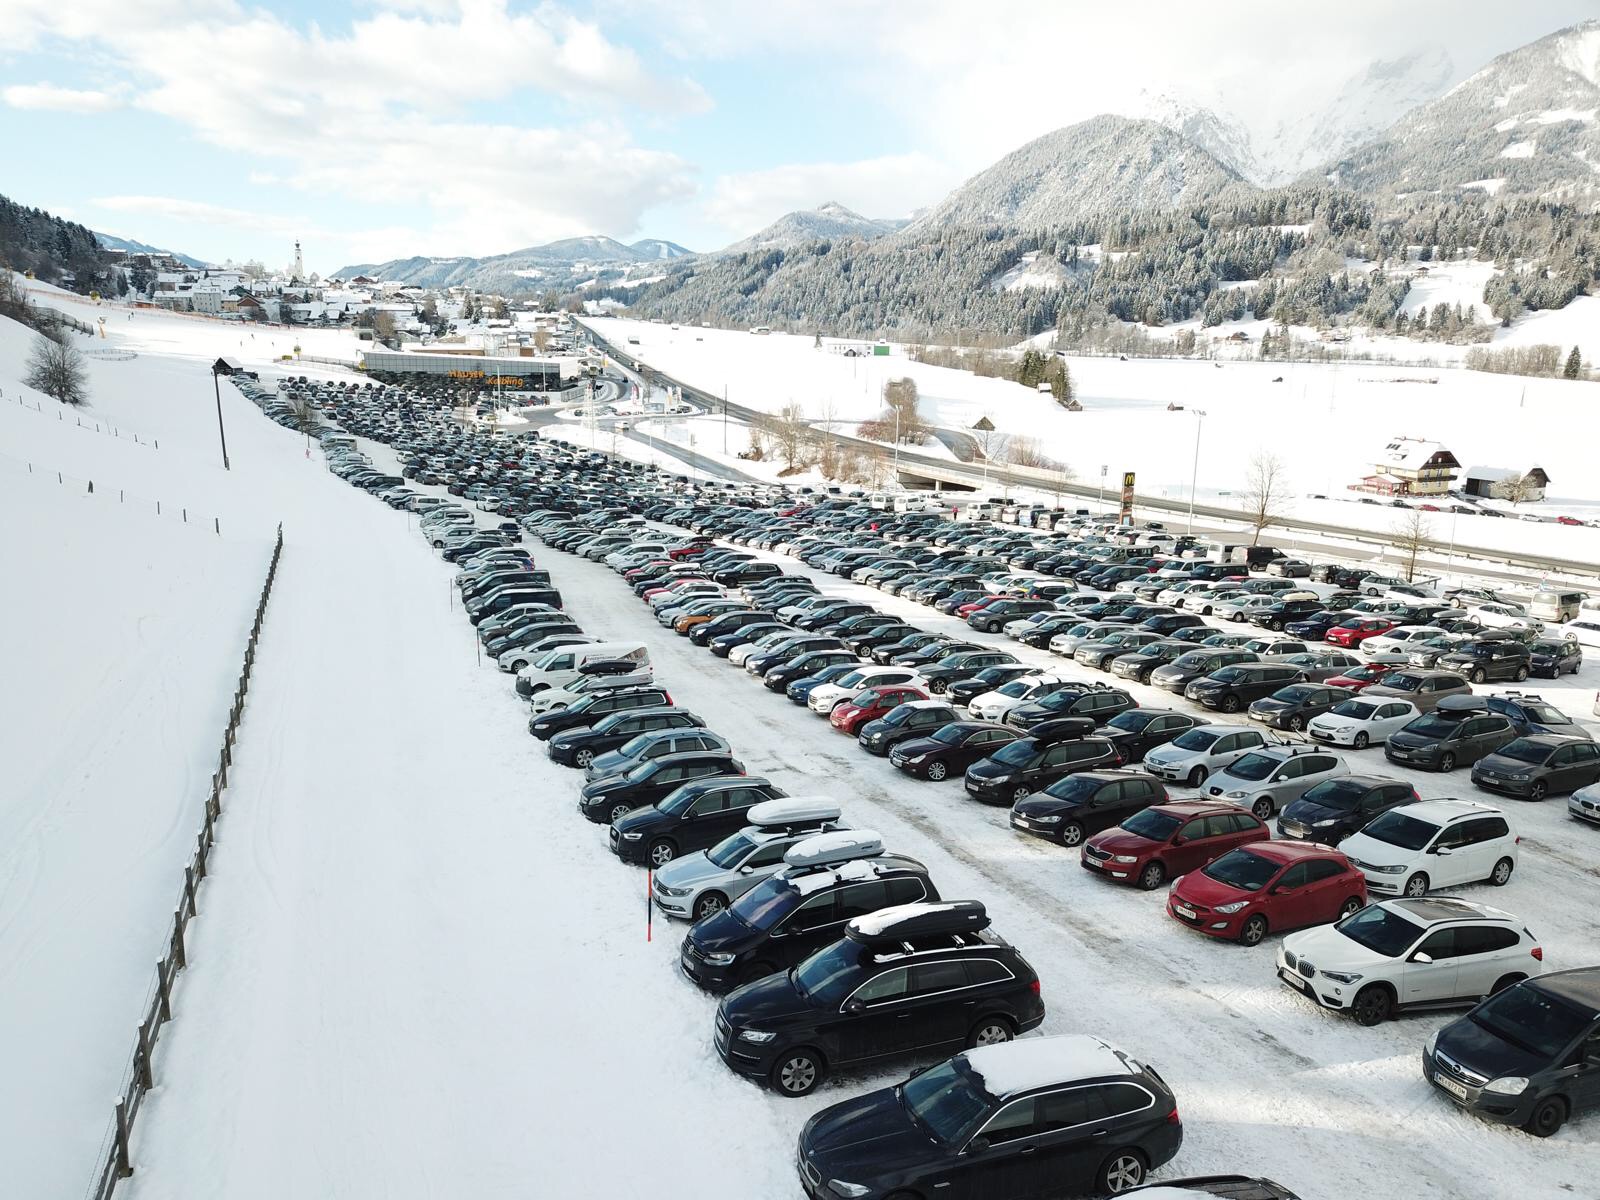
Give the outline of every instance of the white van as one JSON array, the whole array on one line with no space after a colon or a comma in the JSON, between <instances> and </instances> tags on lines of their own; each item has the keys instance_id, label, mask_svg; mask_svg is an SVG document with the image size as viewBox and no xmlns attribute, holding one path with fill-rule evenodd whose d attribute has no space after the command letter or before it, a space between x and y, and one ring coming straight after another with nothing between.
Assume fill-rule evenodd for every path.
<instances>
[{"instance_id":1,"label":"white van","mask_svg":"<svg viewBox=\"0 0 1600 1200\"><path fill-rule=\"evenodd\" d=\"M1530 615L1541 620L1553 623L1574 620L1582 615L1589 596L1577 590L1554 588L1541 588L1533 596L1528 608Z\"/></svg>"},{"instance_id":2,"label":"white van","mask_svg":"<svg viewBox=\"0 0 1600 1200\"><path fill-rule=\"evenodd\" d=\"M649 665L649 651L643 642L602 642L562 647L547 652L520 672L519 678L527 681L529 695L551 688L559 688L580 677L584 665L603 660L628 660L642 668Z\"/></svg>"}]
</instances>

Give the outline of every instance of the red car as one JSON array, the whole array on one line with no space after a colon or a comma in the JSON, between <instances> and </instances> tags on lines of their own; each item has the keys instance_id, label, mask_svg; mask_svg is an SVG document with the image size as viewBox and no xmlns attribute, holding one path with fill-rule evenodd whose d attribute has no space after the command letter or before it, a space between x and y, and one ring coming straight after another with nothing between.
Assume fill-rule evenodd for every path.
<instances>
[{"instance_id":1,"label":"red car","mask_svg":"<svg viewBox=\"0 0 1600 1200\"><path fill-rule=\"evenodd\" d=\"M1097 834L1086 842L1079 856L1082 867L1104 877L1154 890L1168 878L1191 872L1239 846L1270 839L1270 829L1250 812L1223 801L1177 801L1153 806L1127 817L1120 825Z\"/></svg>"},{"instance_id":2,"label":"red car","mask_svg":"<svg viewBox=\"0 0 1600 1200\"><path fill-rule=\"evenodd\" d=\"M1577 526L1584 525L1581 520L1568 516L1562 515L1555 518L1556 523L1564 525Z\"/></svg>"},{"instance_id":3,"label":"red car","mask_svg":"<svg viewBox=\"0 0 1600 1200\"><path fill-rule=\"evenodd\" d=\"M677 577L658 586L647 589L643 594L643 599L649 601L660 594L680 591L688 584L702 584L708 581L702 576L693 576Z\"/></svg>"},{"instance_id":4,"label":"red car","mask_svg":"<svg viewBox=\"0 0 1600 1200\"><path fill-rule=\"evenodd\" d=\"M1365 877L1341 852L1317 843L1293 841L1271 841L1241 847L1180 879L1169 894L1167 911L1175 920L1208 935L1257 946L1267 933L1332 922L1365 907L1368 901Z\"/></svg>"},{"instance_id":5,"label":"red car","mask_svg":"<svg viewBox=\"0 0 1600 1200\"><path fill-rule=\"evenodd\" d=\"M703 541L696 541L689 544L672 548L667 551L668 557L675 561L687 560L705 553L712 548L714 544L709 538Z\"/></svg>"},{"instance_id":6,"label":"red car","mask_svg":"<svg viewBox=\"0 0 1600 1200\"><path fill-rule=\"evenodd\" d=\"M1330 686L1340 687L1353 692L1359 692L1372 685L1381 682L1384 676L1395 669L1394 664L1370 663L1350 669L1325 681Z\"/></svg>"},{"instance_id":7,"label":"red car","mask_svg":"<svg viewBox=\"0 0 1600 1200\"><path fill-rule=\"evenodd\" d=\"M1324 639L1327 643L1353 649L1369 638L1388 632L1397 627L1397 623L1386 618L1374 617L1351 621L1328 630Z\"/></svg>"},{"instance_id":8,"label":"red car","mask_svg":"<svg viewBox=\"0 0 1600 1200\"><path fill-rule=\"evenodd\" d=\"M999 600L1013 598L1009 593L996 593L983 599L958 606L955 611L954 615L964 618L974 612L982 609Z\"/></svg>"},{"instance_id":9,"label":"red car","mask_svg":"<svg viewBox=\"0 0 1600 1200\"><path fill-rule=\"evenodd\" d=\"M864 723L883 716L892 709L909 701L930 699L929 694L918 688L906 685L894 685L862 690L845 702L836 706L830 716L830 723L835 728L854 737Z\"/></svg>"}]
</instances>

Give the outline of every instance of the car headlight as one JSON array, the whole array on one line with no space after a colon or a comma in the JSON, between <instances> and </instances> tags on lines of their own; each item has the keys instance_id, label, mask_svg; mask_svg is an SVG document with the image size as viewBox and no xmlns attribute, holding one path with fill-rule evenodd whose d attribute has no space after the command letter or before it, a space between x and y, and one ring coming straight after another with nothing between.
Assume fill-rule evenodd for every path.
<instances>
[{"instance_id":1,"label":"car headlight","mask_svg":"<svg viewBox=\"0 0 1600 1200\"><path fill-rule=\"evenodd\" d=\"M1233 799L1242 799L1246 798L1246 793L1242 791L1231 791L1226 793L1226 798Z\"/></svg>"},{"instance_id":2,"label":"car headlight","mask_svg":"<svg viewBox=\"0 0 1600 1200\"><path fill-rule=\"evenodd\" d=\"M919 764L927 759L929 755L925 753L916 756L903 759L903 761L914 765Z\"/></svg>"},{"instance_id":3,"label":"car headlight","mask_svg":"<svg viewBox=\"0 0 1600 1200\"><path fill-rule=\"evenodd\" d=\"M680 897L688 894L690 889L669 887L658 883L657 886L660 892L664 895L672 897Z\"/></svg>"},{"instance_id":4,"label":"car headlight","mask_svg":"<svg viewBox=\"0 0 1600 1200\"><path fill-rule=\"evenodd\" d=\"M1337 824L1337 819L1326 819L1313 822L1313 827L1318 828L1326 828L1331 827Z\"/></svg>"},{"instance_id":5,"label":"car headlight","mask_svg":"<svg viewBox=\"0 0 1600 1200\"><path fill-rule=\"evenodd\" d=\"M833 1179L828 1182L829 1189L839 1196L846 1197L860 1197L868 1195L870 1191L868 1187L843 1180Z\"/></svg>"},{"instance_id":6,"label":"car headlight","mask_svg":"<svg viewBox=\"0 0 1600 1200\"><path fill-rule=\"evenodd\" d=\"M740 1040L746 1041L758 1044L764 1044L773 1040L776 1036L775 1032L748 1029L740 1032L739 1036Z\"/></svg>"},{"instance_id":7,"label":"car headlight","mask_svg":"<svg viewBox=\"0 0 1600 1200\"><path fill-rule=\"evenodd\" d=\"M1372 865L1367 868L1378 873L1387 874L1399 874L1404 872L1407 868L1403 865Z\"/></svg>"},{"instance_id":8,"label":"car headlight","mask_svg":"<svg viewBox=\"0 0 1600 1200\"><path fill-rule=\"evenodd\" d=\"M1327 978L1343 984L1352 984L1360 980L1363 976L1358 973L1353 973L1337 972L1324 970L1320 973Z\"/></svg>"},{"instance_id":9,"label":"car headlight","mask_svg":"<svg viewBox=\"0 0 1600 1200\"><path fill-rule=\"evenodd\" d=\"M1526 1090L1529 1085L1529 1080L1524 1077L1501 1077L1491 1081L1485 1086L1485 1090L1504 1095L1519 1095Z\"/></svg>"},{"instance_id":10,"label":"car headlight","mask_svg":"<svg viewBox=\"0 0 1600 1200\"><path fill-rule=\"evenodd\" d=\"M1219 913L1231 915L1238 912L1247 907L1250 902L1247 899L1222 905L1216 906L1215 911Z\"/></svg>"},{"instance_id":11,"label":"car headlight","mask_svg":"<svg viewBox=\"0 0 1600 1200\"><path fill-rule=\"evenodd\" d=\"M1138 860L1137 856L1125 855L1114 855L1113 861L1120 864L1135 864Z\"/></svg>"},{"instance_id":12,"label":"car headlight","mask_svg":"<svg viewBox=\"0 0 1600 1200\"><path fill-rule=\"evenodd\" d=\"M626 840L633 841L642 840L644 835L639 832L626 832L621 835Z\"/></svg>"},{"instance_id":13,"label":"car headlight","mask_svg":"<svg viewBox=\"0 0 1600 1200\"><path fill-rule=\"evenodd\" d=\"M704 956L707 963L714 966L727 966L732 964L735 956L731 953L712 953Z\"/></svg>"},{"instance_id":14,"label":"car headlight","mask_svg":"<svg viewBox=\"0 0 1600 1200\"><path fill-rule=\"evenodd\" d=\"M1033 818L1036 822L1044 824L1050 824L1059 823L1062 818L1058 815L1047 815Z\"/></svg>"},{"instance_id":15,"label":"car headlight","mask_svg":"<svg viewBox=\"0 0 1600 1200\"><path fill-rule=\"evenodd\" d=\"M1425 1044L1425 1052L1430 1055L1434 1052L1438 1038L1438 1032L1436 1029L1429 1037Z\"/></svg>"}]
</instances>

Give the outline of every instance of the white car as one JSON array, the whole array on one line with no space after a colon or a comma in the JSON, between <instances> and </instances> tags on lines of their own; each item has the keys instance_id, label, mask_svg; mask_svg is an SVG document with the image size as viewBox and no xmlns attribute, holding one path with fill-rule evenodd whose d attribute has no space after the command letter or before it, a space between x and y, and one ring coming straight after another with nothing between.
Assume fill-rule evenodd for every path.
<instances>
[{"instance_id":1,"label":"white car","mask_svg":"<svg viewBox=\"0 0 1600 1200\"><path fill-rule=\"evenodd\" d=\"M967 710L974 720L1001 721L1006 713L1019 706L1031 702L1060 688L1067 681L1060 676L1040 674L1027 676L1009 681L996 690L980 694L968 703Z\"/></svg>"},{"instance_id":2,"label":"white car","mask_svg":"<svg viewBox=\"0 0 1600 1200\"><path fill-rule=\"evenodd\" d=\"M1404 653L1410 649L1410 643L1446 635L1447 631L1436 626L1416 625L1395 628L1386 633L1368 638L1360 644L1360 649L1367 654Z\"/></svg>"},{"instance_id":3,"label":"white car","mask_svg":"<svg viewBox=\"0 0 1600 1200\"><path fill-rule=\"evenodd\" d=\"M1421 711L1408 701L1386 698L1365 699L1358 696L1342 702L1329 711L1312 719L1307 726L1307 733L1317 741L1333 745L1363 749L1370 745L1381 745L1394 733L1419 716Z\"/></svg>"},{"instance_id":4,"label":"white car","mask_svg":"<svg viewBox=\"0 0 1600 1200\"><path fill-rule=\"evenodd\" d=\"M1047 646L1051 653L1071 658L1079 645L1098 640L1112 633L1123 631L1130 628L1124 624L1084 622L1062 633L1054 635Z\"/></svg>"},{"instance_id":5,"label":"white car","mask_svg":"<svg viewBox=\"0 0 1600 1200\"><path fill-rule=\"evenodd\" d=\"M778 609L777 616L781 622L792 624L799 618L824 605L838 602L838 597L817 595L813 594Z\"/></svg>"},{"instance_id":6,"label":"white car","mask_svg":"<svg viewBox=\"0 0 1600 1200\"><path fill-rule=\"evenodd\" d=\"M1205 725L1189 730L1173 741L1148 751L1142 761L1145 769L1163 779L1198 788L1213 773L1224 769L1242 756L1267 745L1264 735L1254 728L1225 725Z\"/></svg>"},{"instance_id":7,"label":"white car","mask_svg":"<svg viewBox=\"0 0 1600 1200\"><path fill-rule=\"evenodd\" d=\"M1476 801L1441 798L1400 806L1385 812L1341 844L1341 849L1367 879L1369 892L1420 898L1432 890L1485 880L1500 887L1509 881L1517 863L1519 838L1502 810Z\"/></svg>"},{"instance_id":8,"label":"white car","mask_svg":"<svg viewBox=\"0 0 1600 1200\"><path fill-rule=\"evenodd\" d=\"M1469 1005L1544 970L1542 946L1517 917L1498 909L1451 897L1381 900L1335 923L1289 934L1282 941L1277 959L1277 975L1287 985L1326 1008L1350 1012L1361 1025L1378 1025L1400 1009Z\"/></svg>"},{"instance_id":9,"label":"white car","mask_svg":"<svg viewBox=\"0 0 1600 1200\"><path fill-rule=\"evenodd\" d=\"M1546 632L1559 632L1563 637L1575 641L1584 646L1600 648L1600 621L1585 617L1564 623Z\"/></svg>"},{"instance_id":10,"label":"white car","mask_svg":"<svg viewBox=\"0 0 1600 1200\"><path fill-rule=\"evenodd\" d=\"M1311 652L1316 648L1315 644L1308 646L1305 642L1280 635L1265 635L1240 642L1239 648L1255 653L1262 658L1283 657Z\"/></svg>"},{"instance_id":11,"label":"white car","mask_svg":"<svg viewBox=\"0 0 1600 1200\"><path fill-rule=\"evenodd\" d=\"M1466 610L1467 614L1477 619L1480 625L1486 628L1498 628L1516 630L1542 630L1543 624L1530 616L1518 606L1504 603L1485 603L1469 606Z\"/></svg>"},{"instance_id":12,"label":"white car","mask_svg":"<svg viewBox=\"0 0 1600 1200\"><path fill-rule=\"evenodd\" d=\"M1253 614L1278 603L1278 596L1247 593L1242 593L1230 599L1215 601L1212 607L1212 616L1238 623L1247 621Z\"/></svg>"},{"instance_id":13,"label":"white car","mask_svg":"<svg viewBox=\"0 0 1600 1200\"><path fill-rule=\"evenodd\" d=\"M1209 581L1182 578L1163 589L1157 596L1156 603L1175 607L1182 607L1181 602L1188 594L1209 586ZM1160 578L1162 573L1158 572L1156 578Z\"/></svg>"},{"instance_id":14,"label":"white car","mask_svg":"<svg viewBox=\"0 0 1600 1200\"><path fill-rule=\"evenodd\" d=\"M743 667L752 655L775 645L780 641L795 636L796 631L782 628L753 641L737 645L730 652L728 660L732 666Z\"/></svg>"},{"instance_id":15,"label":"white car","mask_svg":"<svg viewBox=\"0 0 1600 1200\"><path fill-rule=\"evenodd\" d=\"M1570 817L1592 824L1600 825L1600 782L1574 791L1568 798L1568 812ZM1600 706L1600 698L1595 702Z\"/></svg>"},{"instance_id":16,"label":"white car","mask_svg":"<svg viewBox=\"0 0 1600 1200\"><path fill-rule=\"evenodd\" d=\"M1249 595L1232 585L1224 587L1204 587L1185 593L1181 601L1181 606L1185 611L1198 613L1202 615L1211 615L1219 602L1227 602L1238 596Z\"/></svg>"},{"instance_id":17,"label":"white car","mask_svg":"<svg viewBox=\"0 0 1600 1200\"><path fill-rule=\"evenodd\" d=\"M1006 623L1002 628L1002 632L1014 639L1018 639L1033 628L1037 624L1046 619L1062 615L1060 610L1048 609Z\"/></svg>"},{"instance_id":18,"label":"white car","mask_svg":"<svg viewBox=\"0 0 1600 1200\"><path fill-rule=\"evenodd\" d=\"M900 666L862 666L846 673L830 683L819 685L810 692L807 704L811 711L823 716L829 716L834 708L865 688L886 684L909 684L920 687L920 675L913 669Z\"/></svg>"}]
</instances>

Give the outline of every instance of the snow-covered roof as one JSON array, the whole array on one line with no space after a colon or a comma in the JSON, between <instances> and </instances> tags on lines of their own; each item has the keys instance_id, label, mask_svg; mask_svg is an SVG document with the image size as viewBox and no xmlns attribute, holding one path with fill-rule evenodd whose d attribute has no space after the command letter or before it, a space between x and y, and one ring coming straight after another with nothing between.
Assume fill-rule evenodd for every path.
<instances>
[{"instance_id":1,"label":"snow-covered roof","mask_svg":"<svg viewBox=\"0 0 1600 1200\"><path fill-rule=\"evenodd\" d=\"M859 934L869 938L881 936L896 923L911 917L932 913L957 911L961 906L958 902L914 902L885 908L853 918L849 923Z\"/></svg>"},{"instance_id":2,"label":"snow-covered roof","mask_svg":"<svg viewBox=\"0 0 1600 1200\"><path fill-rule=\"evenodd\" d=\"M1466 469L1465 478L1469 480L1480 480L1488 482L1505 482L1521 475L1532 476L1543 476L1548 483L1548 477L1540 466L1534 465L1525 472L1512 468L1494 467L1479 465Z\"/></svg>"},{"instance_id":3,"label":"snow-covered roof","mask_svg":"<svg viewBox=\"0 0 1600 1200\"><path fill-rule=\"evenodd\" d=\"M965 1055L969 1068L978 1076L989 1093L998 1097L1064 1082L1127 1073L1130 1064L1116 1049L1100 1039L1089 1035L1062 1035L1049 1037L1025 1039L968 1050Z\"/></svg>"},{"instance_id":4,"label":"snow-covered roof","mask_svg":"<svg viewBox=\"0 0 1600 1200\"><path fill-rule=\"evenodd\" d=\"M1459 466L1459 460L1439 442L1398 436L1386 444L1376 460L1379 464L1387 463L1391 468L1406 471L1419 471L1429 466Z\"/></svg>"}]
</instances>

